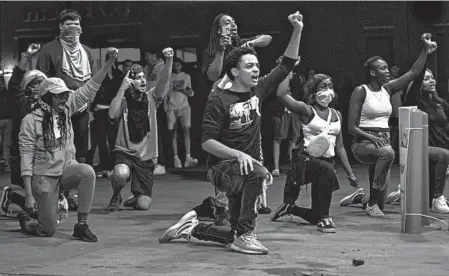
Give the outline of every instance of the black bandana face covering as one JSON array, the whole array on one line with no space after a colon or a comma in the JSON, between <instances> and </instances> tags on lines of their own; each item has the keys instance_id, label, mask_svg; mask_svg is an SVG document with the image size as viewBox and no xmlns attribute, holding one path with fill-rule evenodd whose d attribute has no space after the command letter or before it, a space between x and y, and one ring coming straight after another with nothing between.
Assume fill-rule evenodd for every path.
<instances>
[{"instance_id":1,"label":"black bandana face covering","mask_svg":"<svg viewBox=\"0 0 449 276\"><path fill-rule=\"evenodd\" d=\"M125 96L128 112L128 121L127 121L129 133L129 137L131 142L136 144L141 142L145 136L149 133L151 129L148 115L149 109L149 103L146 94L143 95L142 100L138 100L133 97L130 92L126 92Z\"/></svg>"}]
</instances>

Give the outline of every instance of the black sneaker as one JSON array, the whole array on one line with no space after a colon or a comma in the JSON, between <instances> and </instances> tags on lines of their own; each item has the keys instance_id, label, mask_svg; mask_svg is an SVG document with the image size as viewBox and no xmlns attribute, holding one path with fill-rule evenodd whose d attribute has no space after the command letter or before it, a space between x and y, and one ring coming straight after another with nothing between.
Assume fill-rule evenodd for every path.
<instances>
[{"instance_id":1,"label":"black sneaker","mask_svg":"<svg viewBox=\"0 0 449 276\"><path fill-rule=\"evenodd\" d=\"M135 196L132 196L126 200L123 204L124 207L128 207L135 208L137 204L137 200Z\"/></svg>"},{"instance_id":2,"label":"black sneaker","mask_svg":"<svg viewBox=\"0 0 449 276\"><path fill-rule=\"evenodd\" d=\"M105 209L105 211L113 212L114 211L118 211L121 204L122 204L122 200L123 201L120 193L116 193L118 194L113 194L113 195L108 206Z\"/></svg>"},{"instance_id":3,"label":"black sneaker","mask_svg":"<svg viewBox=\"0 0 449 276\"><path fill-rule=\"evenodd\" d=\"M258 209L258 213L261 214L269 214L271 213L271 209L268 207L262 207Z\"/></svg>"},{"instance_id":4,"label":"black sneaker","mask_svg":"<svg viewBox=\"0 0 449 276\"><path fill-rule=\"evenodd\" d=\"M11 204L10 196L12 192L12 188L8 187L4 187L0 196L0 214L2 215L6 215L8 216L10 212L10 208L9 208Z\"/></svg>"},{"instance_id":5,"label":"black sneaker","mask_svg":"<svg viewBox=\"0 0 449 276\"><path fill-rule=\"evenodd\" d=\"M225 207L216 207L216 212L215 216L214 224L218 226L223 226L227 224L228 220L228 213Z\"/></svg>"},{"instance_id":6,"label":"black sneaker","mask_svg":"<svg viewBox=\"0 0 449 276\"><path fill-rule=\"evenodd\" d=\"M22 230L22 232L27 232L23 230L26 229L26 222L30 221L31 219L29 215L27 214L29 213L24 212L20 212L17 216L17 217L19 221L20 226Z\"/></svg>"},{"instance_id":7,"label":"black sneaker","mask_svg":"<svg viewBox=\"0 0 449 276\"><path fill-rule=\"evenodd\" d=\"M283 203L276 209L276 210L272 216L270 217L271 221L275 221L279 218L286 215L290 215L290 209L292 205L291 204Z\"/></svg>"},{"instance_id":8,"label":"black sneaker","mask_svg":"<svg viewBox=\"0 0 449 276\"><path fill-rule=\"evenodd\" d=\"M74 228L73 237L81 240L87 242L97 242L97 238L90 230L88 225L84 223L79 223L74 226Z\"/></svg>"},{"instance_id":9,"label":"black sneaker","mask_svg":"<svg viewBox=\"0 0 449 276\"><path fill-rule=\"evenodd\" d=\"M327 219L322 219L319 223L318 221L317 227L318 231L325 233L336 233L335 225L332 220L331 218L325 218Z\"/></svg>"},{"instance_id":10,"label":"black sneaker","mask_svg":"<svg viewBox=\"0 0 449 276\"><path fill-rule=\"evenodd\" d=\"M77 211L78 207L78 203L73 197L69 196L66 197L68 203L69 209L69 211Z\"/></svg>"}]
</instances>

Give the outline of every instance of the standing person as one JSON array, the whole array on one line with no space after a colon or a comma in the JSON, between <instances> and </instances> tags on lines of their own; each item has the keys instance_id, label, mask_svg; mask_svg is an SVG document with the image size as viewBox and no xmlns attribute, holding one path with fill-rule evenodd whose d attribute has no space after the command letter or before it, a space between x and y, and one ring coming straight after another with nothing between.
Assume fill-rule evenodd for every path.
<instances>
[{"instance_id":1,"label":"standing person","mask_svg":"<svg viewBox=\"0 0 449 276\"><path fill-rule=\"evenodd\" d=\"M55 77L63 79L69 89L75 90L83 86L95 73L95 62L88 47L82 44L79 39L82 32L81 24L81 17L76 10L66 9L59 14L59 20L60 36L48 43L42 46L37 63L37 70L41 71L48 77ZM89 148L89 122L88 103L86 103L74 112L72 118L72 122L74 130L74 141L76 149L76 157L78 162L85 163ZM70 196L70 191L64 191L64 195L68 198L70 210L76 210L77 206L76 200Z\"/></svg>"},{"instance_id":2,"label":"standing person","mask_svg":"<svg viewBox=\"0 0 449 276\"><path fill-rule=\"evenodd\" d=\"M11 175L10 180L12 185L16 185L22 188L24 188L20 170L21 164L18 136L19 135L21 122L25 115L31 112L39 98L39 91L41 82L47 78L45 74L37 70L26 71L33 56L39 52L40 48L40 44L30 44L27 51L21 54L20 62L15 66L8 85L8 91L11 95L13 99L12 105L14 109L12 121L12 141L10 153L11 155ZM10 204L15 204L25 210L25 199L23 195L10 186L5 186L0 197L0 213L10 214Z\"/></svg>"},{"instance_id":3,"label":"standing person","mask_svg":"<svg viewBox=\"0 0 449 276\"><path fill-rule=\"evenodd\" d=\"M433 52L436 48L436 43L432 42L425 33L421 38L424 45L418 58L410 70L400 77L390 81L390 74L387 63L381 57L375 56L370 58L366 61L364 66L365 72L368 82L367 84L356 87L351 97L350 102L348 125L349 132L354 136L352 150L356 159L360 162L369 165L370 196L366 197L363 188L342 199L339 205L344 206L357 203L367 203L365 210L369 216L384 216L383 210L385 199L385 192L390 179L390 171L394 160L395 154L391 146L389 125L388 124L390 116L392 112L392 106L390 100L390 96L402 90L421 73L424 67L427 56Z\"/></svg>"},{"instance_id":4,"label":"standing person","mask_svg":"<svg viewBox=\"0 0 449 276\"><path fill-rule=\"evenodd\" d=\"M105 210L110 211L118 210L122 202L121 192L127 181L131 179L131 191L133 195L124 203L124 207L131 207L141 210L148 210L152 201L153 178L154 164L153 160L158 157L157 118L156 114L157 106L169 91L170 79L173 60L173 49L167 48L162 51L167 59L155 88L147 89L145 77L142 66L135 64L127 73L117 94L110 104L109 117L113 120L117 120L119 124L119 129L115 145L115 165L111 181L113 192L111 200Z\"/></svg>"},{"instance_id":5,"label":"standing person","mask_svg":"<svg viewBox=\"0 0 449 276\"><path fill-rule=\"evenodd\" d=\"M115 144L116 132L116 125L110 122L108 112L110 104L117 93L124 76L122 71L114 64L113 66L109 68L108 72L96 96L91 108L93 112L94 119L91 123L91 129L95 131L91 131L91 148L89 152L87 163L91 165L93 164L93 158L98 144L100 162L95 171L101 172L106 171L112 171L114 165L113 158L113 148ZM107 53L105 59L106 63L111 58Z\"/></svg>"},{"instance_id":6,"label":"standing person","mask_svg":"<svg viewBox=\"0 0 449 276\"><path fill-rule=\"evenodd\" d=\"M281 63L267 75L259 79L260 70L258 60L254 50L247 48L236 48L229 53L225 60L226 76L233 82L226 87L224 81L217 85L221 92L210 97L206 106L203 121L202 144L203 149L210 154L208 160L208 176L211 182L218 190L226 192L229 203L229 220L231 224L231 230L227 227L218 227L213 224L198 223L196 217L202 209L206 217L210 206L215 204L207 204L207 199L197 208L187 214L176 224L168 229L160 238L160 242L168 242L175 239L193 237L203 240L207 240L227 244L231 250L247 254L268 254L268 249L261 244L254 233L256 225L257 209L257 202L266 184L270 182L271 176L267 169L262 166L260 123L261 116L260 112L261 102L266 98L272 87L276 87L286 78L293 68L298 56L299 45L303 26L302 15L298 12L287 17L293 26L293 32Z\"/></svg>"},{"instance_id":7,"label":"standing person","mask_svg":"<svg viewBox=\"0 0 449 276\"><path fill-rule=\"evenodd\" d=\"M210 34L209 43L203 54L202 74L206 76L209 81L214 82L224 76L224 58L230 51L236 47L244 46L245 47L266 47L271 43L272 37L264 34L254 37L242 40L238 34L238 27L234 19L229 14L219 14L213 20Z\"/></svg>"},{"instance_id":8,"label":"standing person","mask_svg":"<svg viewBox=\"0 0 449 276\"><path fill-rule=\"evenodd\" d=\"M190 153L191 143L190 137L191 115L191 109L189 104L188 97L193 97L194 93L192 87L190 75L182 71L183 66L182 62L179 58L175 58L173 66L173 72L171 76L171 89L166 98L165 107L167 114L167 120L168 130L172 139L172 144L174 159L174 168L182 168L182 164L178 155L177 140L177 122L180 121L183 129L185 150L186 156L184 166L186 168L190 168L194 167L198 164L198 160L191 157Z\"/></svg>"},{"instance_id":9,"label":"standing person","mask_svg":"<svg viewBox=\"0 0 449 276\"><path fill-rule=\"evenodd\" d=\"M273 152L274 168L272 172L272 177L280 177L279 163L280 151L282 141L288 138L288 150L289 158L291 157L291 153L296 144L300 134L301 125L296 115L291 113L278 98L274 92L267 99L267 103L270 110L273 114L272 118L273 128ZM300 89L293 89L295 99L299 99ZM281 55L275 62L278 64L283 60ZM293 78L289 78L289 90L290 88L290 83ZM277 90L277 86L272 88Z\"/></svg>"},{"instance_id":10,"label":"standing person","mask_svg":"<svg viewBox=\"0 0 449 276\"><path fill-rule=\"evenodd\" d=\"M308 94L304 97L308 102L297 101L288 94L288 80L283 81L278 89L278 94L282 101L290 110L298 115L302 125L303 133L303 141L299 149L295 150L290 169L287 177L293 178L291 182L286 182L284 189L284 202L276 211L271 218L272 222L282 216L291 214L300 217L313 225L317 225L318 231L329 233L336 232L334 223L330 215L330 208L333 192L339 189L339 183L336 173L335 155L339 157L352 187L358 187L359 182L352 171L343 142L341 113L328 106L336 97L333 87L333 80L325 74L314 74L308 81L306 90ZM310 182L312 187L311 196L311 208L296 207L295 202L298 198L301 186ZM317 141L324 138L326 143L321 144L319 150L322 152L316 153Z\"/></svg>"},{"instance_id":11,"label":"standing person","mask_svg":"<svg viewBox=\"0 0 449 276\"><path fill-rule=\"evenodd\" d=\"M90 165L78 163L75 158L75 147L73 141L73 128L71 123L70 116L86 103L93 100L108 70L112 65L118 53L118 49L110 48L108 51L112 57L85 85L75 91L70 90L61 78L48 78L42 82L39 93L40 95L39 106L23 119L19 135L19 140L21 159L21 173L26 193L25 206L28 210L38 210L37 220L32 220L26 212L18 215L22 231L26 234L40 236L52 236L55 232L57 224L57 202L60 188L72 189L79 188L79 195L78 222L74 228L73 237L89 242L96 242L97 238L90 230L86 222L90 211L95 189L95 173Z\"/></svg>"},{"instance_id":12,"label":"standing person","mask_svg":"<svg viewBox=\"0 0 449 276\"><path fill-rule=\"evenodd\" d=\"M13 110L12 108L13 100L10 93L8 93L3 75L0 78L0 144L2 147L4 163L4 172L11 172L10 163L10 149L12 137L12 114Z\"/></svg>"}]
</instances>

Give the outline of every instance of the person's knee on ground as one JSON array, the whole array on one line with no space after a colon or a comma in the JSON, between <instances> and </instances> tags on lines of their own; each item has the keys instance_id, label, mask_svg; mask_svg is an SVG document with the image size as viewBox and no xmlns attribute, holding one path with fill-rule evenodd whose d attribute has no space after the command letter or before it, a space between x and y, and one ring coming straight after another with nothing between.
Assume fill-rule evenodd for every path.
<instances>
[{"instance_id":1,"label":"person's knee on ground","mask_svg":"<svg viewBox=\"0 0 449 276\"><path fill-rule=\"evenodd\" d=\"M136 201L135 209L140 210L149 210L150 207L152 203L152 199L150 196L146 195L138 195Z\"/></svg>"},{"instance_id":2,"label":"person's knee on ground","mask_svg":"<svg viewBox=\"0 0 449 276\"><path fill-rule=\"evenodd\" d=\"M44 237L51 237L55 234L57 225L57 218L56 213L44 213L44 210L39 210L38 213L37 225L33 220L26 224L30 227L29 229L32 235L34 232L38 235ZM37 191L38 197L35 196L35 199L38 206L42 203L53 204L56 206L58 198L55 193L54 188L48 181L43 181L41 185L39 185L39 190ZM36 230L32 229L32 228L36 227Z\"/></svg>"},{"instance_id":3,"label":"person's knee on ground","mask_svg":"<svg viewBox=\"0 0 449 276\"><path fill-rule=\"evenodd\" d=\"M206 218L215 219L215 211L217 207L215 203L215 199L212 197L207 197L207 198L203 200L203 202L199 205L193 208L193 211L195 211L198 217Z\"/></svg>"},{"instance_id":4,"label":"person's knee on ground","mask_svg":"<svg viewBox=\"0 0 449 276\"><path fill-rule=\"evenodd\" d=\"M114 170L112 178L112 185L114 192L115 193L119 193L129 179L131 174L130 168L125 164L119 164L114 167Z\"/></svg>"}]
</instances>

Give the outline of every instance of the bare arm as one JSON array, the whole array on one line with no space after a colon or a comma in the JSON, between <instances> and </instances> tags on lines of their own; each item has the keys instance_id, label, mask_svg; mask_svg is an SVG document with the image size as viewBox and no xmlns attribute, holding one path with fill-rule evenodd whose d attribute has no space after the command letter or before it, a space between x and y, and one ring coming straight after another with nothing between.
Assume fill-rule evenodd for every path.
<instances>
[{"instance_id":1,"label":"bare arm","mask_svg":"<svg viewBox=\"0 0 449 276\"><path fill-rule=\"evenodd\" d=\"M120 116L121 116L122 108L122 103L124 96L124 94L126 90L121 87L118 92L117 94L112 101L109 108L108 114L110 119L114 120Z\"/></svg>"},{"instance_id":2,"label":"bare arm","mask_svg":"<svg viewBox=\"0 0 449 276\"><path fill-rule=\"evenodd\" d=\"M361 129L359 127L360 116L364 100L366 96L366 92L362 86L360 86L355 88L351 96L350 101L349 107L348 124L348 132L355 136L362 136L372 141L372 136Z\"/></svg>"},{"instance_id":3,"label":"bare arm","mask_svg":"<svg viewBox=\"0 0 449 276\"><path fill-rule=\"evenodd\" d=\"M348 176L353 174L352 169L351 167L348 159L346 150L343 143L343 139L342 135L343 131L340 131L340 132L337 137L336 145L335 150L336 153L339 157L342 163L344 169ZM342 118L341 113L337 111L337 114L340 118L340 122L342 122Z\"/></svg>"},{"instance_id":4,"label":"bare arm","mask_svg":"<svg viewBox=\"0 0 449 276\"><path fill-rule=\"evenodd\" d=\"M163 52L166 58L166 61L164 66L157 81L157 83L155 87L155 91L154 93L157 99L163 99L170 89L171 81L170 83L171 71L172 73L173 58L174 52L173 54L173 49L169 48L165 48Z\"/></svg>"},{"instance_id":5,"label":"bare arm","mask_svg":"<svg viewBox=\"0 0 449 276\"><path fill-rule=\"evenodd\" d=\"M239 154L241 154L241 152L237 150L231 149L233 148L228 147L214 139L210 139L202 143L202 149L211 154L220 158L227 159L231 159L238 158Z\"/></svg>"},{"instance_id":6,"label":"bare arm","mask_svg":"<svg viewBox=\"0 0 449 276\"><path fill-rule=\"evenodd\" d=\"M310 117L312 113L311 108L305 103L304 102L295 100L288 92L289 90L289 83L291 78L287 77L278 87L277 92L276 92L280 99L283 104L292 112L298 114L298 115L301 119Z\"/></svg>"},{"instance_id":7,"label":"bare arm","mask_svg":"<svg viewBox=\"0 0 449 276\"><path fill-rule=\"evenodd\" d=\"M216 52L215 57L211 64L209 66L206 73L209 80L212 81L217 81L220 76L222 72L223 67L224 55L224 50L219 50L221 51Z\"/></svg>"},{"instance_id":8,"label":"bare arm","mask_svg":"<svg viewBox=\"0 0 449 276\"><path fill-rule=\"evenodd\" d=\"M398 92L402 90L412 81L419 76L419 75L425 67L427 56L435 51L437 47L436 43L431 41L431 34L424 34L421 38L424 43L424 47L423 47L419 56L410 70L402 76L384 85L384 87L391 95Z\"/></svg>"},{"instance_id":9,"label":"bare arm","mask_svg":"<svg viewBox=\"0 0 449 276\"><path fill-rule=\"evenodd\" d=\"M271 42L272 41L272 37L269 35L265 35L263 34L256 37L256 38L246 42L243 46L250 47L264 47L268 46Z\"/></svg>"}]
</instances>

